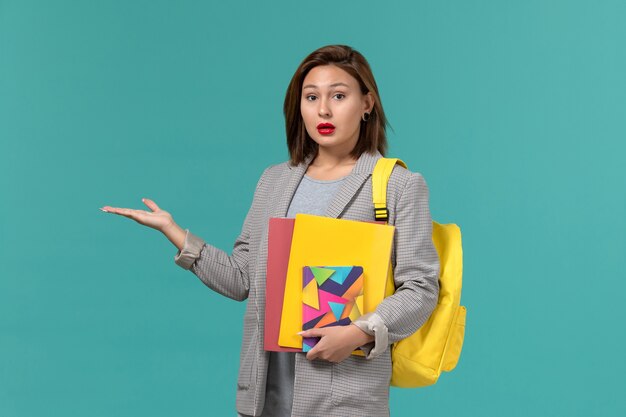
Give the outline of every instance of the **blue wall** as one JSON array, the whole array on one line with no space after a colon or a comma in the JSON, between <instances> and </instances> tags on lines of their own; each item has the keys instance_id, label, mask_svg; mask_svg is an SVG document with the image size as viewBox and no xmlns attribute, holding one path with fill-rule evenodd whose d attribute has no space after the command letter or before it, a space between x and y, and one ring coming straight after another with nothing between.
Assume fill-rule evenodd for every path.
<instances>
[{"instance_id":1,"label":"blue wall","mask_svg":"<svg viewBox=\"0 0 626 417\"><path fill-rule=\"evenodd\" d=\"M219 296L172 262L176 250L160 233L98 210L103 205L144 208L140 199L147 196L172 213L179 224L230 253L250 203L256 181L266 166L287 160L281 101L292 73L305 55L324 44L345 43L364 53L373 68L390 123L390 156L400 157L428 181L434 219L459 224L463 230L465 265L463 303L469 308L465 346L458 367L432 387L416 390L392 389L392 416L625 416L624 334L626 180L623 170L626 132L626 3L619 1L424 1L385 5L372 1L271 2L59 1L0 0L0 416L180 416L233 415L244 305Z\"/></svg>"}]
</instances>

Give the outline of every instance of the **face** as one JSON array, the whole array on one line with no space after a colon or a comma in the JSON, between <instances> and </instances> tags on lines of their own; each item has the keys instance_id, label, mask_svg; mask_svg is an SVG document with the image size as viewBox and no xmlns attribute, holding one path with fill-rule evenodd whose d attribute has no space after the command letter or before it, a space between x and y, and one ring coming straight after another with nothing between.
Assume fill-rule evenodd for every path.
<instances>
[{"instance_id":1,"label":"face","mask_svg":"<svg viewBox=\"0 0 626 417\"><path fill-rule=\"evenodd\" d=\"M303 82L301 105L301 114L308 134L320 147L341 154L349 153L354 147L358 141L362 117L365 112L371 112L374 102L372 93L362 94L357 80L343 69L333 65L322 65L313 68L308 73ZM327 127L319 126L326 123Z\"/></svg>"}]
</instances>

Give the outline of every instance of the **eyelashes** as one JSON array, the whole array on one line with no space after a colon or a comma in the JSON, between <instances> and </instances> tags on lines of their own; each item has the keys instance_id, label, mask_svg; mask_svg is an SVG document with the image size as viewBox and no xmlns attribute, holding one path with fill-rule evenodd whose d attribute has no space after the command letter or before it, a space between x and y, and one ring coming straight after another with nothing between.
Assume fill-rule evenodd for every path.
<instances>
[{"instance_id":1,"label":"eyelashes","mask_svg":"<svg viewBox=\"0 0 626 417\"><path fill-rule=\"evenodd\" d=\"M313 95L310 94L305 97L307 101L313 101L318 98L314 95ZM341 93L337 93L333 95L333 98L338 96L342 96L337 100L343 100L346 96L345 94Z\"/></svg>"}]
</instances>

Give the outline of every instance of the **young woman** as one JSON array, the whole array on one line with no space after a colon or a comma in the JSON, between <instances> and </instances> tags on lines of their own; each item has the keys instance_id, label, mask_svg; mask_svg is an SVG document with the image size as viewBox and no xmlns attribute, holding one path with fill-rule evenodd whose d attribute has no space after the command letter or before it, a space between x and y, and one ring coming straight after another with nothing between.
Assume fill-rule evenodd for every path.
<instances>
[{"instance_id":1,"label":"young woman","mask_svg":"<svg viewBox=\"0 0 626 417\"><path fill-rule=\"evenodd\" d=\"M329 45L314 51L301 62L288 87L284 104L289 161L269 166L261 175L241 231L230 255L177 225L170 214L148 199L142 200L150 211L104 206L102 210L131 218L141 224L161 231L179 250L175 256L176 264L191 271L210 288L234 300L248 300L244 321L244 330L237 387L237 411L244 416L338 416L389 416L389 386L391 374L391 344L412 334L428 319L438 300L439 259L433 244L427 185L422 175L395 165L387 189L389 224L395 226L392 260L396 292L381 302L375 311L364 315L350 325L308 330L302 336L322 338L309 353L269 352L263 351L263 341L268 221L270 217L295 217L296 212L363 221L374 221L371 175L376 162L386 151L386 120L376 84L369 65L359 52L345 45ZM362 348L367 356L361 357L349 354L356 348Z\"/></svg>"}]
</instances>

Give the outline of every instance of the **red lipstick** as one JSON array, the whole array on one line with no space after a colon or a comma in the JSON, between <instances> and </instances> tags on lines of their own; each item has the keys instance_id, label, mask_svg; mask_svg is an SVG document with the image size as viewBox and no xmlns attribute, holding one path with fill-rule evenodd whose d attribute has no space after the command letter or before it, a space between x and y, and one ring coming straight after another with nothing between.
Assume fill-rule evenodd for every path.
<instances>
[{"instance_id":1,"label":"red lipstick","mask_svg":"<svg viewBox=\"0 0 626 417\"><path fill-rule=\"evenodd\" d=\"M323 135L328 135L333 133L335 129L335 126L331 123L321 123L317 125L318 132Z\"/></svg>"}]
</instances>

